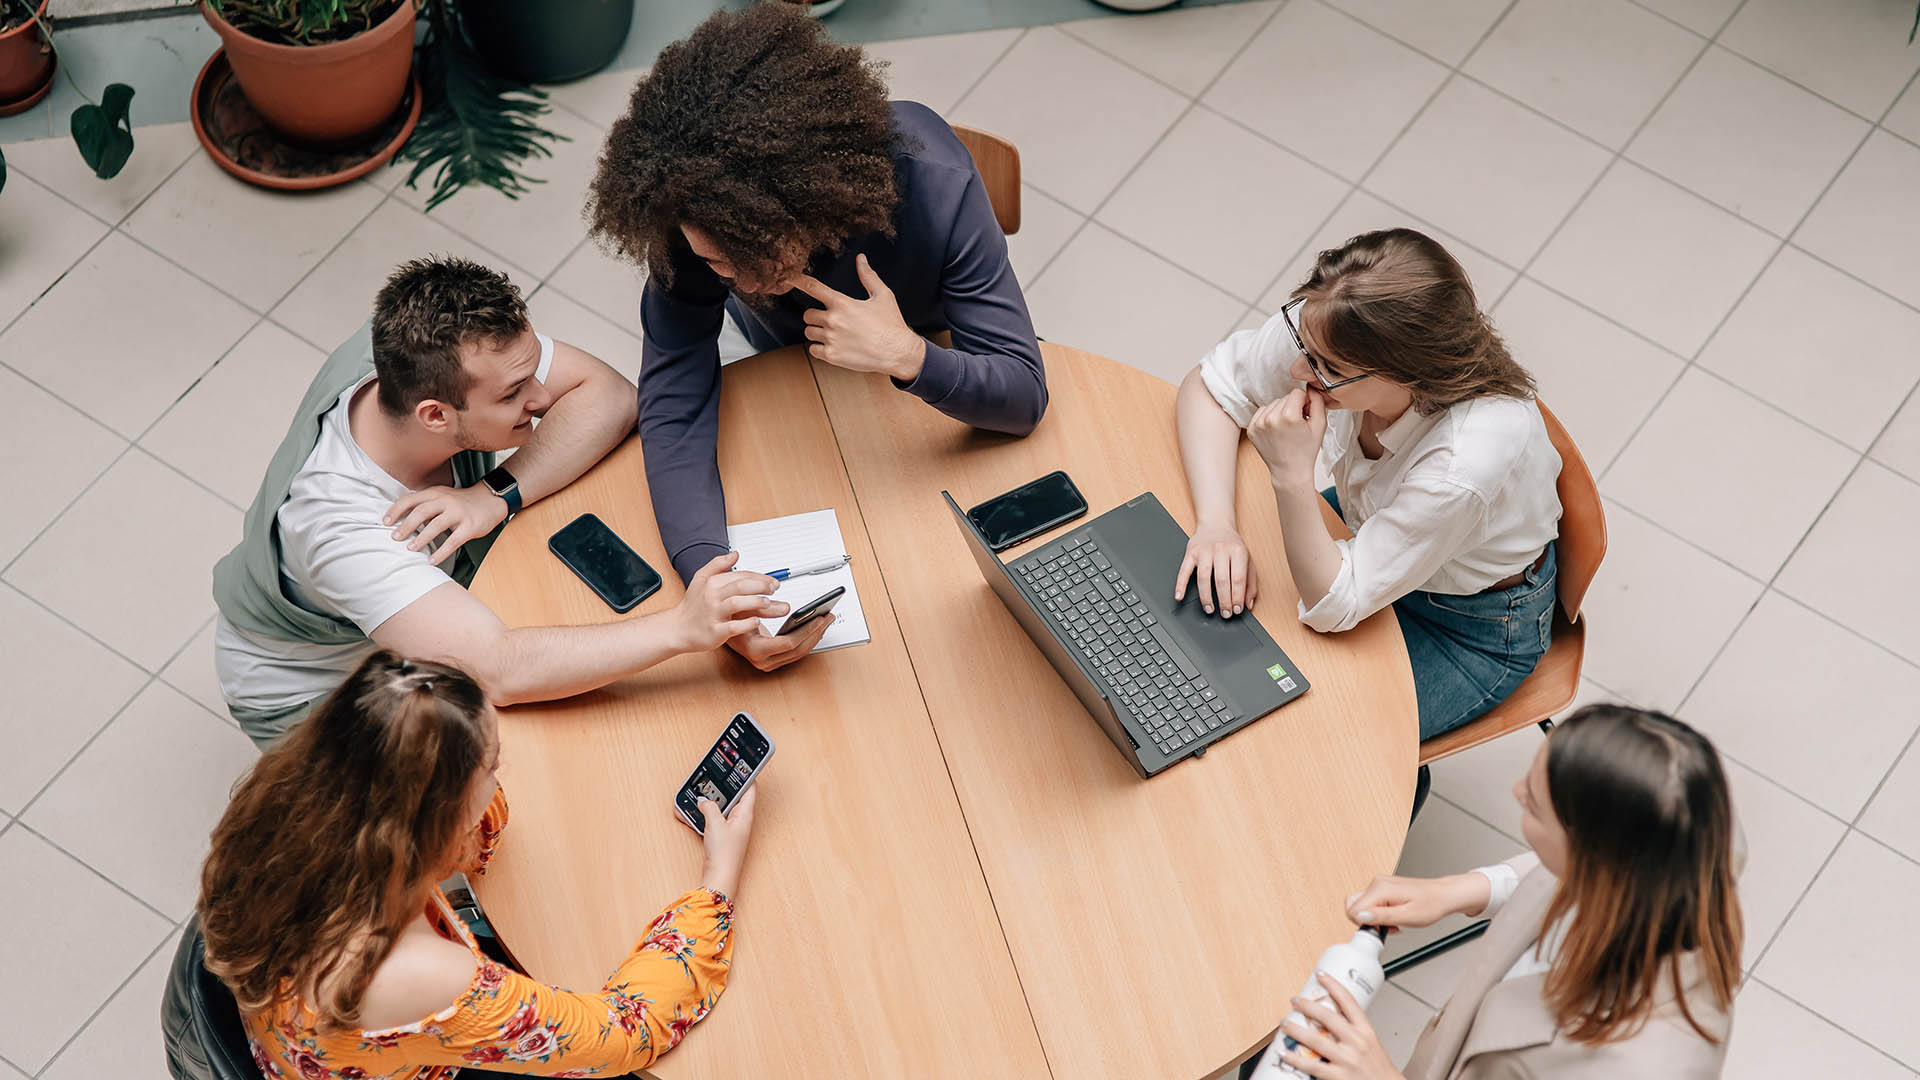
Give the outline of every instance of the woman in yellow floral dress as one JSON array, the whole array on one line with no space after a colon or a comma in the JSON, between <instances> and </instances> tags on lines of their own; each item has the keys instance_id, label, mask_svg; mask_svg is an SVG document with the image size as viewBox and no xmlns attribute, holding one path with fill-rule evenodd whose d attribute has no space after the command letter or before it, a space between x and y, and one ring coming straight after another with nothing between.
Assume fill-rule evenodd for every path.
<instances>
[{"instance_id":1,"label":"woman in yellow floral dress","mask_svg":"<svg viewBox=\"0 0 1920 1080\"><path fill-rule=\"evenodd\" d=\"M368 658L310 718L264 756L238 788L218 828L203 872L199 911L208 968L233 989L257 1064L267 1080L446 1080L465 1070L549 1076L618 1076L650 1065L711 1010L728 982L733 900L752 824L752 789L726 818L709 802L700 806L708 823L702 886L679 897L640 934L638 943L600 990L577 993L549 987L487 959L435 884L456 870L481 871L506 821L506 805L494 777L498 748L494 714L478 684L457 669L381 651Z\"/></svg>"}]
</instances>

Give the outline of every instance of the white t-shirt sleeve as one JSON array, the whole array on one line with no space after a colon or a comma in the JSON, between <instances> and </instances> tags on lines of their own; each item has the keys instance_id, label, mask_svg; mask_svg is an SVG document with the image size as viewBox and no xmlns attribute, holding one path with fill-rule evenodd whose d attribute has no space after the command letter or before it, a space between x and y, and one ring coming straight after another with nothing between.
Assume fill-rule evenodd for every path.
<instances>
[{"instance_id":1,"label":"white t-shirt sleeve","mask_svg":"<svg viewBox=\"0 0 1920 1080\"><path fill-rule=\"evenodd\" d=\"M541 356L534 377L538 381L544 385L548 379L554 356L554 342L552 338L536 331L536 336L541 348Z\"/></svg>"},{"instance_id":2,"label":"white t-shirt sleeve","mask_svg":"<svg viewBox=\"0 0 1920 1080\"><path fill-rule=\"evenodd\" d=\"M1261 406L1280 399L1299 385L1288 373L1299 352L1283 317L1277 314L1259 329L1238 331L1211 349L1199 364L1203 382L1221 408L1244 430Z\"/></svg>"},{"instance_id":3,"label":"white t-shirt sleeve","mask_svg":"<svg viewBox=\"0 0 1920 1080\"><path fill-rule=\"evenodd\" d=\"M382 524L377 514L369 514L364 504L311 496L289 501L281 515L282 566L301 591L353 623L370 636L378 626L433 589L452 580L446 571L430 562L431 550L411 551L405 542L392 539L392 527ZM287 526L288 520L315 523L317 527Z\"/></svg>"}]
</instances>

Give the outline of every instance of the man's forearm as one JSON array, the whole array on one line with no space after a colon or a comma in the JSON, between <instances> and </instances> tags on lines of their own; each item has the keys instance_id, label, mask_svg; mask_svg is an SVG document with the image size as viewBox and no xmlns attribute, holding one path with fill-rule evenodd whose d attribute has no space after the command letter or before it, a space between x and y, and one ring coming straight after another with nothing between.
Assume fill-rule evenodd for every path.
<instances>
[{"instance_id":1,"label":"man's forearm","mask_svg":"<svg viewBox=\"0 0 1920 1080\"><path fill-rule=\"evenodd\" d=\"M528 505L567 486L613 450L633 430L635 409L632 385L616 377L617 386L603 385L599 380L587 381L554 402L525 446L513 455L511 466L524 503Z\"/></svg>"},{"instance_id":2,"label":"man's forearm","mask_svg":"<svg viewBox=\"0 0 1920 1080\"><path fill-rule=\"evenodd\" d=\"M521 628L504 631L486 665L488 695L497 705L553 700L591 691L685 651L673 610L604 624Z\"/></svg>"}]
</instances>

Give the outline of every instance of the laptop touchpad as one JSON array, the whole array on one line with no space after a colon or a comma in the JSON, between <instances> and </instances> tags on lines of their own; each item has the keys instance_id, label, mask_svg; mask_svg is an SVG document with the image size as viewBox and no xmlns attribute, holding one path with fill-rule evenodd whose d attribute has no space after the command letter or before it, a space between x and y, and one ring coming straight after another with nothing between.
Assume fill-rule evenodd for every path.
<instances>
[{"instance_id":1,"label":"laptop touchpad","mask_svg":"<svg viewBox=\"0 0 1920 1080\"><path fill-rule=\"evenodd\" d=\"M1231 619L1222 619L1216 614L1207 614L1198 602L1193 589L1189 588L1186 598L1173 606L1173 620L1185 636L1213 662L1224 665L1254 652L1263 646L1262 639L1251 629L1251 615L1243 613Z\"/></svg>"}]
</instances>

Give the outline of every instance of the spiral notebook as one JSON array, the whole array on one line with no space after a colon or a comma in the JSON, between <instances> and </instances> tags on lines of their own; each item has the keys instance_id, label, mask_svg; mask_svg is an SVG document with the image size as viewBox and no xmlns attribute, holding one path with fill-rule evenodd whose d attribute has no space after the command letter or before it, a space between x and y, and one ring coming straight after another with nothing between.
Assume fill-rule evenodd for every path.
<instances>
[{"instance_id":1,"label":"spiral notebook","mask_svg":"<svg viewBox=\"0 0 1920 1080\"><path fill-rule=\"evenodd\" d=\"M741 554L736 569L764 572L828 560L846 554L847 550L834 509L827 509L728 526L729 546ZM870 634L860 602L851 564L832 571L782 581L774 596L795 609L834 588L843 587L847 590L834 609L835 621L813 651L821 652L870 642ZM777 632L785 616L761 620L769 634Z\"/></svg>"}]
</instances>

